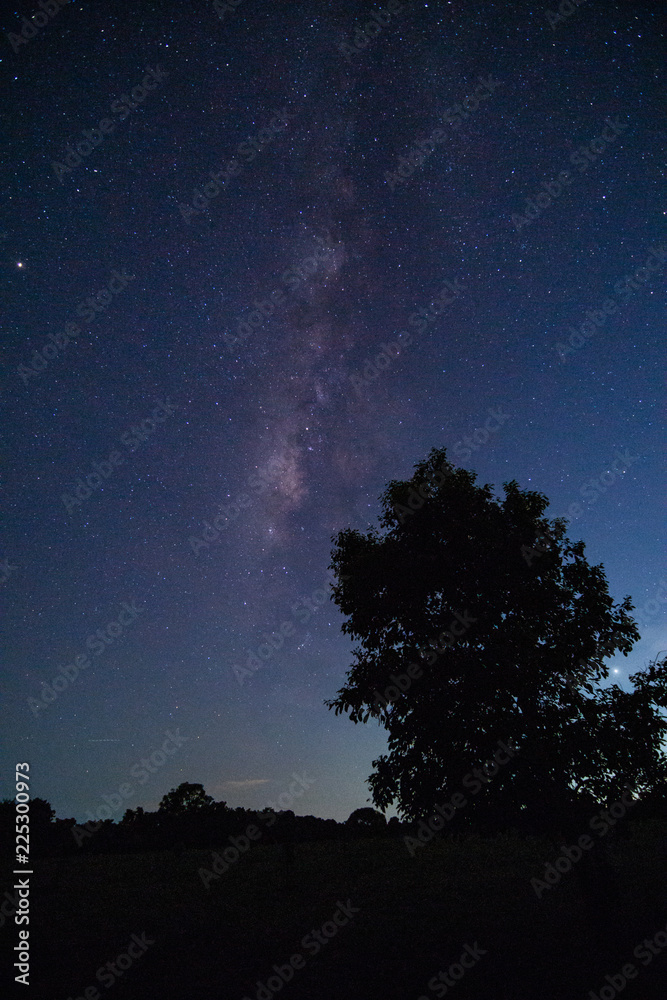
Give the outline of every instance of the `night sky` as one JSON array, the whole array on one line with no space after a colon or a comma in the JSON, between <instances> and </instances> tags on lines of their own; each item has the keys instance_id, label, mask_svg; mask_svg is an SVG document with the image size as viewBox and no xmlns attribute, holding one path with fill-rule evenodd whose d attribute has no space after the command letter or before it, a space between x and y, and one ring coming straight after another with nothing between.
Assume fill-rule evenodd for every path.
<instances>
[{"instance_id":1,"label":"night sky","mask_svg":"<svg viewBox=\"0 0 667 1000\"><path fill-rule=\"evenodd\" d=\"M660 451L665 237L661 204L661 53L657 6L587 1L556 22L548 4L389 3L382 6L238 0L234 3L67 3L35 30L21 18L39 9L31 3L3 14L0 74L9 101L2 123L11 145L2 165L1 259L4 429L1 449L6 515L0 550L4 628L2 667L4 731L1 795L13 795L13 764L30 762L33 794L47 798L60 816L85 820L124 782L133 789L120 808L155 808L169 788L190 780L233 807L283 806L295 773L313 782L290 808L341 820L368 801L371 760L385 750L384 730L337 717L322 704L342 686L353 647L327 591L332 534L347 526L366 530L379 513L378 497L389 479L406 478L434 446L496 488L511 478L550 497L549 515L570 517L569 537L585 539L589 561L603 562L614 599L632 594L643 640L613 663L619 684L662 649L667 576L661 550Z\"/></svg>"}]
</instances>

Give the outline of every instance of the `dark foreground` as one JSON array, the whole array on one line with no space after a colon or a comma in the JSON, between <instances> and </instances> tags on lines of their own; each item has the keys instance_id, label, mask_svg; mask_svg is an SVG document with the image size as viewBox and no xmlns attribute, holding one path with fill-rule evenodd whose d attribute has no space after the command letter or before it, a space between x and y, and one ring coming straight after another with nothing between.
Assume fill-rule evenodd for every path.
<instances>
[{"instance_id":1,"label":"dark foreground","mask_svg":"<svg viewBox=\"0 0 667 1000\"><path fill-rule=\"evenodd\" d=\"M665 825L648 823L632 827L630 838L615 844L610 852L615 886L583 891L575 867L538 899L530 884L559 853L549 841L506 838L434 842L410 856L401 838L296 844L293 861L280 848L256 844L206 889L197 870L212 867L211 851L52 858L36 863L31 904L32 982L22 993L33 1000L156 998L163 1000L269 1000L278 994L282 1000L414 1000L447 996L462 1000L589 1000L602 994L601 1000L663 1000L667 995L667 948L642 946L644 939L667 940L667 860L661 860L658 846ZM17 929L8 922L1 933L15 940ZM452 966L454 979L436 980ZM637 975L624 975L629 962Z\"/></svg>"}]
</instances>

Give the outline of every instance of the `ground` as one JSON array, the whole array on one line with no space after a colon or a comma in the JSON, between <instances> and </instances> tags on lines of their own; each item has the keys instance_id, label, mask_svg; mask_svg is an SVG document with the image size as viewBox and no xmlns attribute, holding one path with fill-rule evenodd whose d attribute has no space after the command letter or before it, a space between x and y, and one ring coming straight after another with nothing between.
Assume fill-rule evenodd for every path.
<instances>
[{"instance_id":1,"label":"ground","mask_svg":"<svg viewBox=\"0 0 667 1000\"><path fill-rule=\"evenodd\" d=\"M507 838L434 841L410 857L402 838L297 844L293 862L277 847L255 844L206 889L198 872L212 867L211 850L43 859L34 866L31 903L32 982L29 997L55 1000L84 997L86 987L98 987L100 997L185 1000L266 1000L279 993L282 1000L415 1000L450 995L459 1000L590 1000L606 986L611 999L608 977L618 977L624 964L633 962L638 976L620 990L624 1000L658 1000L666 995L667 949L644 965L632 951L667 926L666 861L659 854L665 823L628 824L629 838L615 843L609 855L618 881L614 900L583 899L575 867L538 898L531 884L559 854L549 840ZM458 961L467 946L479 956L458 982L430 990L428 980ZM334 914L342 926L314 952L316 939L304 937L325 924L331 934ZM127 949L133 934L146 944L132 948L137 956L124 972L114 963ZM304 965L259 989L298 953Z\"/></svg>"}]
</instances>

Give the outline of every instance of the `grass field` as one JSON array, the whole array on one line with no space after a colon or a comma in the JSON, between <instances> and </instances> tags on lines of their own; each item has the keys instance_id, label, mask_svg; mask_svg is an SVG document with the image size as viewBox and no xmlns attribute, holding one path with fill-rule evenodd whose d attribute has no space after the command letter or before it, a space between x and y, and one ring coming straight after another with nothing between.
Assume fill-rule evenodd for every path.
<instances>
[{"instance_id":1,"label":"grass field","mask_svg":"<svg viewBox=\"0 0 667 1000\"><path fill-rule=\"evenodd\" d=\"M621 991L624 1000L663 1000L667 995L667 949L645 966L633 956L633 949L667 925L667 862L659 858L658 843L665 833L664 824L633 825L630 838L614 845L610 855L618 881L615 900L602 904L583 899L573 869L538 899L530 883L559 852L550 841L511 838L435 841L410 856L401 838L296 844L294 861L287 862L276 847L256 844L206 889L197 871L212 866L211 851L49 858L36 863L31 902L32 983L24 995L52 1000L85 997L137 998L236 1000L266 1000L278 994L285 1000L329 1000L335 998L405 1000L443 996L489 1000L591 1000L628 961L636 966L639 975ZM457 961L467 945L481 955L457 983L429 990L428 981ZM133 934L154 941L118 976L107 969L100 982L96 971L126 951ZM303 958L287 983L275 978L264 992L257 986L276 974L272 966L286 967L295 953ZM341 902L357 910L342 927L330 922ZM327 925L317 955L313 938L303 937Z\"/></svg>"}]
</instances>

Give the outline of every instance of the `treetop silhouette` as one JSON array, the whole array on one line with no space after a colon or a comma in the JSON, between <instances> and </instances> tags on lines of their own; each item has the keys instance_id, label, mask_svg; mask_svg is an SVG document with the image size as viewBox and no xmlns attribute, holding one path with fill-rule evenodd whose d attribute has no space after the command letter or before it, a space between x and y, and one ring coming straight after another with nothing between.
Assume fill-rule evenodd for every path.
<instances>
[{"instance_id":1,"label":"treetop silhouette","mask_svg":"<svg viewBox=\"0 0 667 1000\"><path fill-rule=\"evenodd\" d=\"M383 811L394 802L403 817L418 820L460 788L461 777L490 758L499 740L512 741L519 753L469 804L468 817L484 817L494 825L522 824L525 819L577 810L581 805L617 799L627 785L642 794L666 779L667 765L662 745L667 723L658 709L667 705L667 673L664 660L632 675L633 691L600 684L610 676L606 659L620 651L626 656L639 636L630 596L616 604L610 596L603 566L587 563L584 543L567 538L565 519L545 517L548 497L511 481L503 484L504 498L497 498L490 485L477 486L475 473L451 465L444 449L433 449L426 460L419 462L410 481L390 481L381 498L380 529L340 531L334 538L331 567L336 577L332 598L347 617L342 630L358 641L344 685L327 705L338 713L346 712L355 723L375 718L388 730L389 752L375 760L369 783L374 804Z\"/></svg>"}]
</instances>

